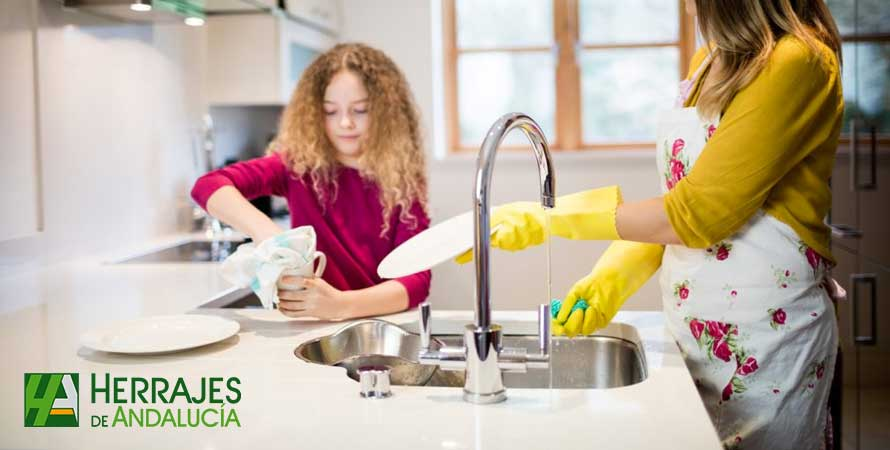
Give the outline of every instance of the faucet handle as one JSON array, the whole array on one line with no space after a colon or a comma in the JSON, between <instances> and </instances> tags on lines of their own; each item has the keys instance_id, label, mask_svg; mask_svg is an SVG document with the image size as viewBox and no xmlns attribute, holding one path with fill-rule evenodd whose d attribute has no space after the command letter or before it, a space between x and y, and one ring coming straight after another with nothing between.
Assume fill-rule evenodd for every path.
<instances>
[{"instance_id":1,"label":"faucet handle","mask_svg":"<svg viewBox=\"0 0 890 450\"><path fill-rule=\"evenodd\" d=\"M551 348L551 310L549 304L540 304L538 310L538 332L539 350L537 354L525 354L526 368L543 369L549 368Z\"/></svg>"},{"instance_id":2,"label":"faucet handle","mask_svg":"<svg viewBox=\"0 0 890 450\"><path fill-rule=\"evenodd\" d=\"M539 350L541 355L549 355L551 346L551 305L547 303L543 304L540 304L538 310L538 318Z\"/></svg>"},{"instance_id":3,"label":"faucet handle","mask_svg":"<svg viewBox=\"0 0 890 450\"><path fill-rule=\"evenodd\" d=\"M431 305L427 302L422 302L419 307L420 317L419 326L420 330L421 348L423 350L427 350L430 348L431 330L430 326L431 312Z\"/></svg>"}]
</instances>

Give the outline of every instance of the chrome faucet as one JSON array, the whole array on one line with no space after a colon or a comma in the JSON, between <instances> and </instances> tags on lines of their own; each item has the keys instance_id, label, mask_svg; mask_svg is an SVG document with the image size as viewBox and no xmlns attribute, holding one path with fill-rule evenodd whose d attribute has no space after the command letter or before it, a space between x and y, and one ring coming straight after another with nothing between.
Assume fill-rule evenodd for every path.
<instances>
[{"instance_id":1,"label":"chrome faucet","mask_svg":"<svg viewBox=\"0 0 890 450\"><path fill-rule=\"evenodd\" d=\"M477 162L474 195L474 248L476 279L475 321L464 329L464 347L442 347L437 350L431 350L429 344L431 335L430 320L430 304L422 303L420 310L421 349L419 353L419 361L423 364L437 365L446 370L465 370L464 400L472 403L483 404L500 402L506 400L502 371L523 372L530 368L548 368L550 359L550 302L538 306L539 349L537 354L528 354L526 349L504 348L502 343L503 331L501 325L491 324L490 271L490 205L489 194L496 152L504 138L513 128L519 128L531 142L537 162L542 206L552 208L555 204L555 177L547 140L537 123L527 115L520 113L511 113L503 116L492 125L482 144Z\"/></svg>"},{"instance_id":2,"label":"chrome faucet","mask_svg":"<svg viewBox=\"0 0 890 450\"><path fill-rule=\"evenodd\" d=\"M202 125L200 129L200 147L197 154L194 155L195 159L196 167L200 173L209 173L216 169L215 162L216 153L215 148L214 125L211 114L205 114L202 119ZM216 240L223 234L223 223L203 210L200 206L194 205L192 211L193 231L200 231L206 238ZM199 167L201 162L203 162L203 167Z\"/></svg>"}]
</instances>

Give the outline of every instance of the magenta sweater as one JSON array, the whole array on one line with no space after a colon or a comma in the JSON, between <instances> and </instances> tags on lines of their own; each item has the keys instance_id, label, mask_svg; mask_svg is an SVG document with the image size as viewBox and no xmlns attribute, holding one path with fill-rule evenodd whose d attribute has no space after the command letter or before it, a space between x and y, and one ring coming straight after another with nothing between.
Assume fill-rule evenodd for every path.
<instances>
[{"instance_id":1,"label":"magenta sweater","mask_svg":"<svg viewBox=\"0 0 890 450\"><path fill-rule=\"evenodd\" d=\"M317 249L327 255L327 266L322 278L339 290L352 290L365 288L384 282L377 274L377 266L388 253L400 244L429 226L429 219L418 202L414 204L411 211L418 221L414 228L398 220L399 208L393 210L390 220L390 228L384 236L380 236L383 219L377 184L362 178L356 169L342 167L335 178L338 188L336 199L323 210L308 175L301 180L288 169L278 153L235 164L209 173L197 180L191 192L192 197L204 210L210 195L223 186L232 185L248 199L266 195L285 196L290 210L292 227L312 225L317 233ZM416 306L428 296L431 277L430 270L395 279L407 288L410 308Z\"/></svg>"}]
</instances>

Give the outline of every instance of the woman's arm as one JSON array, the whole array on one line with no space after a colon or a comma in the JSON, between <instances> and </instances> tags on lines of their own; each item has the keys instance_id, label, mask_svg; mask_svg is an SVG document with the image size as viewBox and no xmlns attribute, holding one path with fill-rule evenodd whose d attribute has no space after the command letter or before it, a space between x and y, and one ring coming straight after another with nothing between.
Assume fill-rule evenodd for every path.
<instances>
[{"instance_id":1,"label":"woman's arm","mask_svg":"<svg viewBox=\"0 0 890 450\"><path fill-rule=\"evenodd\" d=\"M616 226L619 236L624 240L662 244L682 245L682 241L671 225L664 207L663 197L657 197L646 200L619 205L616 214Z\"/></svg>"},{"instance_id":2,"label":"woman's arm","mask_svg":"<svg viewBox=\"0 0 890 450\"><path fill-rule=\"evenodd\" d=\"M355 318L394 313L406 310L409 306L409 296L406 287L397 281L393 280L388 280L377 285L362 289L354 290L345 292L346 296L347 309L350 317Z\"/></svg>"},{"instance_id":3,"label":"woman's arm","mask_svg":"<svg viewBox=\"0 0 890 450\"><path fill-rule=\"evenodd\" d=\"M282 279L287 283L301 283L305 290L279 290L279 311L290 317L313 317L325 320L341 320L400 312L408 308L409 296L406 287L397 281L391 280L367 288L354 290L338 290L321 278L300 278L287 276Z\"/></svg>"},{"instance_id":4,"label":"woman's arm","mask_svg":"<svg viewBox=\"0 0 890 450\"><path fill-rule=\"evenodd\" d=\"M622 239L667 244L681 244L693 248L705 248L736 232L765 204L774 186L811 154L835 135L842 113L843 104L836 65L832 65L831 54L818 55L802 43L792 39L784 39L775 49L768 65L750 84L738 92L723 114L718 129L709 140L691 171L665 196L619 206L616 214L617 230ZM813 201L810 199L794 198L783 201ZM815 174L802 174L809 177L807 181L814 182ZM810 193L810 198L817 198L819 193Z\"/></svg>"},{"instance_id":5,"label":"woman's arm","mask_svg":"<svg viewBox=\"0 0 890 450\"><path fill-rule=\"evenodd\" d=\"M213 216L240 231L249 235L253 241L259 243L284 231L268 217L260 211L252 204L233 186L223 186L216 190L207 200L206 209Z\"/></svg>"},{"instance_id":6,"label":"woman's arm","mask_svg":"<svg viewBox=\"0 0 890 450\"><path fill-rule=\"evenodd\" d=\"M268 156L234 164L208 173L198 179L192 190L192 196L196 203L220 220L247 234L256 242L260 242L283 231L278 226L251 204L247 200L266 195L286 195L288 170L277 153Z\"/></svg>"}]
</instances>

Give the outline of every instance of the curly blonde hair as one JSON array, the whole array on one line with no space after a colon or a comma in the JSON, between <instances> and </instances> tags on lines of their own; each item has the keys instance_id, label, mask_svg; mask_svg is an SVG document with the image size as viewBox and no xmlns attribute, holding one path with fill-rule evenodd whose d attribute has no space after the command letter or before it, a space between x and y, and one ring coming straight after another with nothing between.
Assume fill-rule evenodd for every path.
<instances>
[{"instance_id":1,"label":"curly blonde hair","mask_svg":"<svg viewBox=\"0 0 890 450\"><path fill-rule=\"evenodd\" d=\"M343 70L350 71L362 80L368 93L370 127L362 139L362 152L359 159L359 171L363 178L373 181L379 186L383 217L382 238L389 230L391 216L395 208L399 208L399 220L413 228L417 226L417 218L411 211L412 203L419 202L425 214L428 210L425 158L417 109L407 81L395 63L381 51L359 43L346 43L337 45L318 57L306 68L281 117L277 136L270 146L270 152L279 152L292 171L302 179L302 175L308 174L322 208L336 198L337 188L334 178L340 165L336 158L336 150L325 133L323 110L324 93L333 76Z\"/></svg>"}]
</instances>

